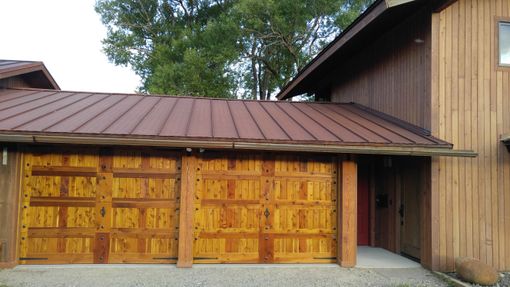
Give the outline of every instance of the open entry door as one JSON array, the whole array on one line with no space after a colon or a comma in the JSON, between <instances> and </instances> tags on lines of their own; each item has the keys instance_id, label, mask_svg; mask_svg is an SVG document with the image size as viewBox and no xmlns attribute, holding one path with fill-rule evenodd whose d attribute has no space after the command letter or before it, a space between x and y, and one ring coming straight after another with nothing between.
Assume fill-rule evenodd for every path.
<instances>
[{"instance_id":1,"label":"open entry door","mask_svg":"<svg viewBox=\"0 0 510 287\"><path fill-rule=\"evenodd\" d=\"M358 214L357 223L357 244L363 246L370 245L370 207L369 184L369 171L367 167L362 167L360 166L358 170L358 189L357 193L358 198L357 205L357 216Z\"/></svg>"}]
</instances>

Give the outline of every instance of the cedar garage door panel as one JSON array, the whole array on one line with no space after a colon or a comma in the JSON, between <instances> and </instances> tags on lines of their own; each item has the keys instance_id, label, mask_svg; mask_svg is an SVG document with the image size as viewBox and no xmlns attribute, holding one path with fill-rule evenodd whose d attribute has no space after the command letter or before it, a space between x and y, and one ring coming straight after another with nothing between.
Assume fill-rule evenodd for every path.
<instances>
[{"instance_id":1,"label":"cedar garage door panel","mask_svg":"<svg viewBox=\"0 0 510 287\"><path fill-rule=\"evenodd\" d=\"M24 175L22 185L22 203L20 249L21 263L29 264L76 263L164 263L175 262L177 255L178 209L179 192L178 188L179 160L176 154L159 151L145 150L116 150L112 152L106 152L95 149L68 149L62 150L30 147L31 153L24 153Z\"/></svg>"},{"instance_id":2,"label":"cedar garage door panel","mask_svg":"<svg viewBox=\"0 0 510 287\"><path fill-rule=\"evenodd\" d=\"M220 155L198 159L195 211L195 224L194 263L254 263L258 262L271 263L307 263L336 262L336 166L332 157L288 156L274 156L240 155L227 157Z\"/></svg>"}]
</instances>

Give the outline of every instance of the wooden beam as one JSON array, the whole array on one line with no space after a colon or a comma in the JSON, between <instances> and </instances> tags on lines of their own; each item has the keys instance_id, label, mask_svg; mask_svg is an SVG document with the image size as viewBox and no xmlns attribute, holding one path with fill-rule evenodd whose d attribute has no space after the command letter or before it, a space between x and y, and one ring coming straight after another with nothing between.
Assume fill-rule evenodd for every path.
<instances>
[{"instance_id":1,"label":"wooden beam","mask_svg":"<svg viewBox=\"0 0 510 287\"><path fill-rule=\"evenodd\" d=\"M343 267L353 267L356 265L357 249L357 163L351 160L339 161L339 178L341 189L339 190L338 211L338 239L337 256L338 264Z\"/></svg>"},{"instance_id":2,"label":"wooden beam","mask_svg":"<svg viewBox=\"0 0 510 287\"><path fill-rule=\"evenodd\" d=\"M194 206L197 163L197 158L193 155L183 155L182 160L180 193L179 232L178 254L177 267L182 268L188 268L192 267L193 261L193 244L194 240L193 235L193 226Z\"/></svg>"},{"instance_id":3,"label":"wooden beam","mask_svg":"<svg viewBox=\"0 0 510 287\"><path fill-rule=\"evenodd\" d=\"M409 2L413 2L416 0L386 0L386 5L388 8L404 4Z\"/></svg>"}]
</instances>

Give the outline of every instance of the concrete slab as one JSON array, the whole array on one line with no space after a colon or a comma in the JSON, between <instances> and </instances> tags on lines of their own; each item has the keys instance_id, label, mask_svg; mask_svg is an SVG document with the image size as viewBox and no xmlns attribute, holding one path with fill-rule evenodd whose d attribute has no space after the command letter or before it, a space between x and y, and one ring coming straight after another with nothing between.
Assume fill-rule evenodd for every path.
<instances>
[{"instance_id":1,"label":"concrete slab","mask_svg":"<svg viewBox=\"0 0 510 287\"><path fill-rule=\"evenodd\" d=\"M381 248L370 247L366 246L359 246L357 256L357 268L382 268L386 269L393 268L419 268L422 266L416 262L404 257Z\"/></svg>"}]
</instances>

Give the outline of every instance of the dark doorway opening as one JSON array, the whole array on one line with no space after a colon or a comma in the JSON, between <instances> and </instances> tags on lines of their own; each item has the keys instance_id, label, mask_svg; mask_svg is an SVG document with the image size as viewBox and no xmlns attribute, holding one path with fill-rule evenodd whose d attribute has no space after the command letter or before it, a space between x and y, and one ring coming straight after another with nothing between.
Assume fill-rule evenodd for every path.
<instances>
[{"instance_id":1,"label":"dark doorway opening","mask_svg":"<svg viewBox=\"0 0 510 287\"><path fill-rule=\"evenodd\" d=\"M370 170L368 166L360 166L358 170L358 185L357 198L358 196L357 205L357 214L358 216L357 221L357 241L358 245L362 246L366 246L370 245L370 214L371 216L370 207L370 189L369 191L370 184L369 180L370 176Z\"/></svg>"},{"instance_id":2,"label":"dark doorway opening","mask_svg":"<svg viewBox=\"0 0 510 287\"><path fill-rule=\"evenodd\" d=\"M425 171L430 167L424 158L391 156L368 156L358 158L358 225L358 245L380 247L395 253L401 254L418 262L421 258L422 198L426 184Z\"/></svg>"}]
</instances>

